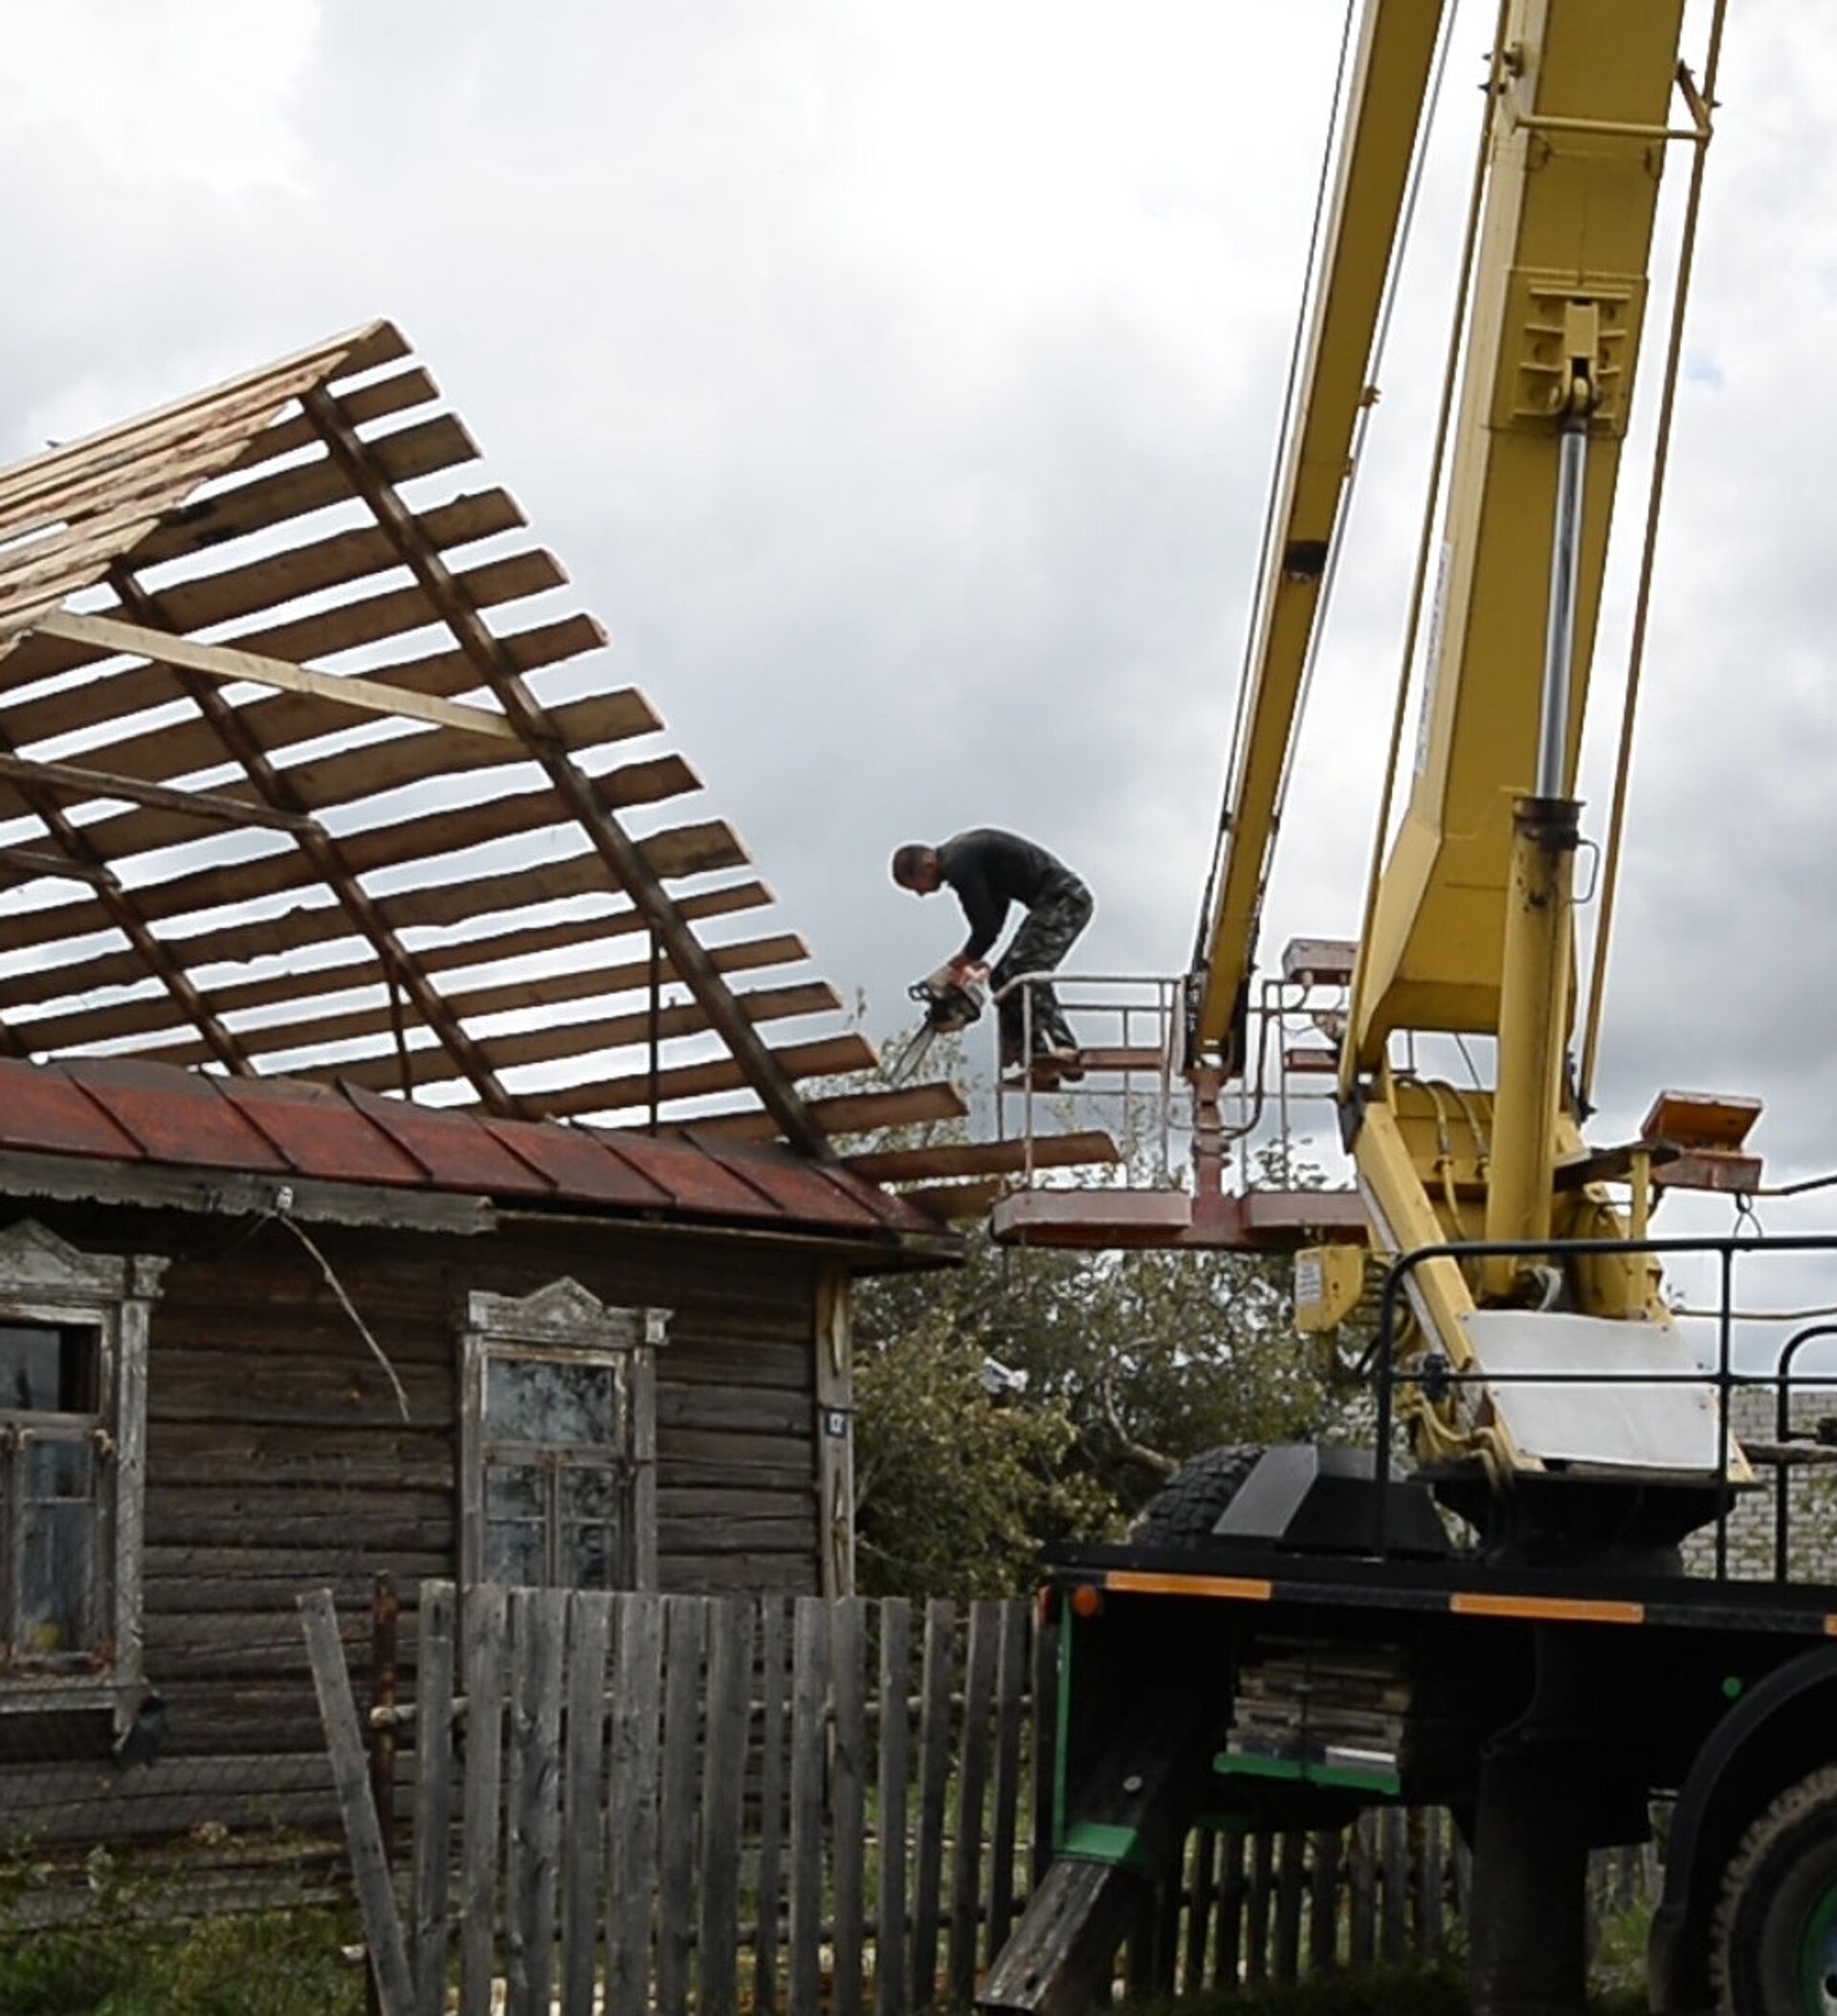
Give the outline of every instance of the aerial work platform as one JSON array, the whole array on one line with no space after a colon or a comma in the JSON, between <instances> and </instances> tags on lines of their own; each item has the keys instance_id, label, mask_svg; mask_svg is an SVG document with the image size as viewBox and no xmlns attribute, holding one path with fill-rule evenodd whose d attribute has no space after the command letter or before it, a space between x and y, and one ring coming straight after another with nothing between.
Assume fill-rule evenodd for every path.
<instances>
[{"instance_id":1,"label":"aerial work platform","mask_svg":"<svg viewBox=\"0 0 1837 2016\"><path fill-rule=\"evenodd\" d=\"M1051 975L1081 1040L1082 1075L1073 1086L1041 1085L1018 1074L998 1082L993 1150L1007 1152L1007 1175L982 1193L993 1238L1003 1245L1089 1250L1290 1251L1323 1240L1363 1241L1367 1222L1356 1191L1331 1185L1322 1163L1339 1154L1332 1094L1353 948L1339 941L1302 940L1291 946L1280 978L1264 981L1250 1013L1249 1071L1228 1085L1216 1069L1190 1065L1188 1038L1194 1005L1189 976ZM1103 1157L1079 1158L1070 1143L1109 1142ZM1028 976L1017 984L1026 989L1047 976Z\"/></svg>"}]
</instances>

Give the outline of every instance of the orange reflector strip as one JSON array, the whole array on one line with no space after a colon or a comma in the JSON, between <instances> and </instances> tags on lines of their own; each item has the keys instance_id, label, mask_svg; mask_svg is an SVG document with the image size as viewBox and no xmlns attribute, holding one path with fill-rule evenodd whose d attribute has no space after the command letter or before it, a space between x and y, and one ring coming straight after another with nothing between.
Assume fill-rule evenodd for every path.
<instances>
[{"instance_id":1,"label":"orange reflector strip","mask_svg":"<svg viewBox=\"0 0 1837 2016\"><path fill-rule=\"evenodd\" d=\"M1638 1626L1645 1621L1645 1606L1641 1603L1596 1600L1498 1596L1475 1593L1456 1593L1450 1597L1450 1609L1455 1613L1548 1621L1578 1621Z\"/></svg>"},{"instance_id":2,"label":"orange reflector strip","mask_svg":"<svg viewBox=\"0 0 1837 2016\"><path fill-rule=\"evenodd\" d=\"M1271 1601L1273 1587L1268 1580L1195 1575L1181 1575L1118 1570L1104 1576L1104 1586L1115 1591L1175 1595L1193 1595L1250 1601Z\"/></svg>"},{"instance_id":3,"label":"orange reflector strip","mask_svg":"<svg viewBox=\"0 0 1837 2016\"><path fill-rule=\"evenodd\" d=\"M1827 1614L1825 1619L1825 1633L1830 1636L1837 1637L1837 1614Z\"/></svg>"}]
</instances>

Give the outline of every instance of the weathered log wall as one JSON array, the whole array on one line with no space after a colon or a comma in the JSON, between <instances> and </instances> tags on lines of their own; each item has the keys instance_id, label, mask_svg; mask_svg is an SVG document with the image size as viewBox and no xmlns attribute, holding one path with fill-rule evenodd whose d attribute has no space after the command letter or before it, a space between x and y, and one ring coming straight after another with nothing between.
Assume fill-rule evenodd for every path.
<instances>
[{"instance_id":1,"label":"weathered log wall","mask_svg":"<svg viewBox=\"0 0 1837 2016\"><path fill-rule=\"evenodd\" d=\"M102 1722L0 1716L0 1834L30 1833L44 1841L150 1836L218 1825L233 1829L314 1828L330 1819L329 1785L294 1598L303 1586L332 1586L353 1667L367 1671L368 1606L375 1574L390 1571L404 1599L403 1662L412 1672L415 1594L423 1578L458 1573L459 1335L469 1291L523 1296L567 1274L607 1303L673 1310L668 1341L657 1352L657 1585L672 1592L813 1594L820 1589L814 1382L816 1261L798 1250L616 1227L519 1225L480 1238L315 1225L310 1235L403 1384L410 1419L402 1421L390 1382L314 1257L285 1225L69 1205L11 1208L85 1250L171 1256L152 1322L148 1364L144 1617L146 1682L165 1698L169 1736L151 1769L112 1770Z\"/></svg>"}]
</instances>

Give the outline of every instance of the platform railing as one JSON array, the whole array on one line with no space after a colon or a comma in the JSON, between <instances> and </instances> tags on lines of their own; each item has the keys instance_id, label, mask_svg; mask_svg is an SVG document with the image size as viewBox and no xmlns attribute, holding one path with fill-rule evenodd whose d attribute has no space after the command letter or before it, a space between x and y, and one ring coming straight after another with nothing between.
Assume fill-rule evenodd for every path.
<instances>
[{"instance_id":1,"label":"platform railing","mask_svg":"<svg viewBox=\"0 0 1837 2016\"><path fill-rule=\"evenodd\" d=\"M1023 1141L1023 1180L1030 1185L1036 1172L1033 1144L1056 1121L1066 1098L1116 1129L1127 1148L1147 1159L1151 1183L1171 1187L1189 1178L1198 1101L1189 1057L1194 976L1063 971L1016 975L991 994L991 1006L1019 997L1026 1054L1031 1055L1037 987L1051 984L1079 1039L1086 1073L1074 1085L1042 1087L1029 1073L995 1074L997 1139ZM1262 1158L1286 1170L1297 1165L1305 1108L1333 1104L1335 1080L1319 1064L1302 1072L1296 1059L1338 1060L1335 1052L1320 1045L1303 1046L1294 1039L1321 1033L1340 1002L1336 992L1300 981L1267 979L1250 1009L1246 1072L1219 1089L1219 1119L1227 1147L1226 1168L1241 1191L1261 1186Z\"/></svg>"},{"instance_id":2,"label":"platform railing","mask_svg":"<svg viewBox=\"0 0 1837 2016\"><path fill-rule=\"evenodd\" d=\"M1419 1248L1396 1259L1387 1271L1380 1297L1378 1333L1371 1358L1376 1395L1376 1446L1380 1476L1387 1473L1397 1419L1397 1391L1400 1386L1449 1388L1536 1385L1641 1386L1712 1385L1717 1400L1716 1476L1722 1494L1715 1529L1714 1576L1728 1580L1729 1522L1736 1494L1729 1478L1730 1459L1737 1447L1732 1426L1732 1398L1739 1388L1774 1387L1776 1432L1782 1445L1794 1439L1790 1401L1794 1388L1830 1387L1830 1374L1799 1374L1793 1366L1804 1345L1837 1334L1837 1322L1808 1323L1784 1341L1771 1370L1737 1369L1735 1358L1736 1323L1790 1320L1739 1312L1735 1296L1737 1262L1745 1257L1837 1252L1837 1234L1751 1235L1450 1242ZM1713 1313L1716 1340L1714 1363L1688 1371L1663 1372L1609 1367L1597 1371L1456 1370L1445 1363L1400 1365L1396 1361L1397 1341L1409 1281L1422 1265L1433 1260L1475 1261L1494 1256L1551 1260L1628 1255L1712 1256L1717 1261L1718 1294ZM1791 1536L1790 1464L1776 1461L1777 1473L1772 1580L1789 1581ZM1373 1553L1388 1554L1388 1492L1380 1489L1373 1493Z\"/></svg>"}]
</instances>

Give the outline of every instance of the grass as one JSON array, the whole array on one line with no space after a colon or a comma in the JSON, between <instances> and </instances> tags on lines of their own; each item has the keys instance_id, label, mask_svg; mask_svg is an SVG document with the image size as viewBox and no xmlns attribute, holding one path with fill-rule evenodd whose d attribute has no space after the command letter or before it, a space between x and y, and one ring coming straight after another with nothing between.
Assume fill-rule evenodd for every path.
<instances>
[{"instance_id":1,"label":"grass","mask_svg":"<svg viewBox=\"0 0 1837 2016\"><path fill-rule=\"evenodd\" d=\"M363 1974L340 1957L348 1927L331 1912L319 1909L224 1916L199 1921L175 1935L142 1924L80 1925L0 1938L0 2006L11 2016L359 2016L364 2006Z\"/></svg>"},{"instance_id":2,"label":"grass","mask_svg":"<svg viewBox=\"0 0 1837 2016\"><path fill-rule=\"evenodd\" d=\"M132 1881L107 1852L99 1850L84 1865L87 1910L69 1921L33 1930L6 1923L6 1907L49 1885L49 1873L21 1854L0 1870L0 2009L7 2016L361 2016L365 2004L363 1970L343 1959L342 1949L358 1936L351 1912L320 1903L188 1917L186 1887L181 1879Z\"/></svg>"}]
</instances>

